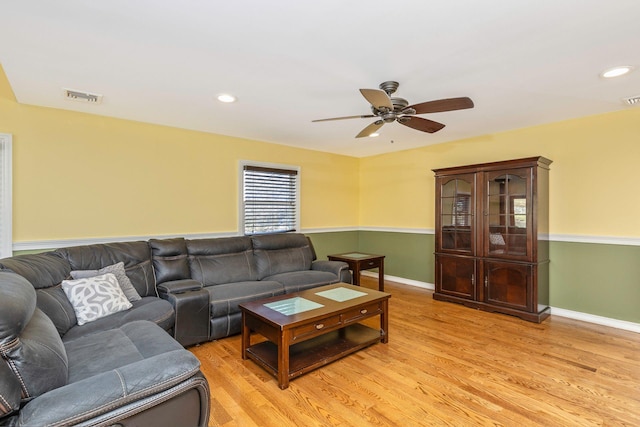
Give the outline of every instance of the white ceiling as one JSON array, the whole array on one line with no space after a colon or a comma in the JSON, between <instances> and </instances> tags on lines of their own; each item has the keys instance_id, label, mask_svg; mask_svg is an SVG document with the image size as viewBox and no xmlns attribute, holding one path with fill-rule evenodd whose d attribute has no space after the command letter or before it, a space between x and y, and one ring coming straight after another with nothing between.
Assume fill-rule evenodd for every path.
<instances>
[{"instance_id":1,"label":"white ceiling","mask_svg":"<svg viewBox=\"0 0 640 427\"><path fill-rule=\"evenodd\" d=\"M0 4L0 60L19 103L65 109L239 137L361 157L629 108L620 99L640 94L640 0L397 0L393 1L361 0L217 0L3 0ZM448 125L438 133L428 134L394 123L384 125L378 138L353 138L374 119L359 119L313 123L313 119L371 113L358 88L374 88L387 79L401 82L396 95L407 99L411 104L442 98L469 96L475 103L474 109L422 115ZM63 87L104 95L101 105L90 105L63 99ZM636 71L617 79L603 80L598 73L616 65L635 65ZM224 91L239 97L235 104L221 104L214 98Z\"/></svg>"}]
</instances>

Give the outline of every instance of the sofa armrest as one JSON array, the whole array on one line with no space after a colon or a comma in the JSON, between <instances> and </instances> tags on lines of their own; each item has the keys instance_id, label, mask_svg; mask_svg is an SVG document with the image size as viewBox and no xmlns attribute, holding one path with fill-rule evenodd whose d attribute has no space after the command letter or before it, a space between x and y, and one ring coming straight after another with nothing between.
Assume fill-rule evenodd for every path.
<instances>
[{"instance_id":1,"label":"sofa armrest","mask_svg":"<svg viewBox=\"0 0 640 427\"><path fill-rule=\"evenodd\" d=\"M338 277L340 282L351 283L351 273L348 264L344 262L340 261L318 260L312 262L311 269L316 270L330 272L334 274Z\"/></svg>"},{"instance_id":2,"label":"sofa armrest","mask_svg":"<svg viewBox=\"0 0 640 427\"><path fill-rule=\"evenodd\" d=\"M167 282L157 285L159 296L172 304L175 314L174 337L181 345L186 346L200 343L209 340L209 334L210 319L209 306L209 292L203 286L201 282L191 279L184 279Z\"/></svg>"},{"instance_id":3,"label":"sofa armrest","mask_svg":"<svg viewBox=\"0 0 640 427\"><path fill-rule=\"evenodd\" d=\"M23 407L19 415L18 425L47 425L54 426L84 423L92 425L101 422L111 425L133 416L139 416L142 411L151 410L165 402L194 388L199 389L200 408L199 421L194 425L208 425L209 386L199 372L200 363L197 358L187 350L174 350L109 371L50 391L32 400ZM168 425L160 418L153 425Z\"/></svg>"},{"instance_id":4,"label":"sofa armrest","mask_svg":"<svg viewBox=\"0 0 640 427\"><path fill-rule=\"evenodd\" d=\"M176 280L162 283L157 285L157 289L160 294L178 294L190 291L202 289L203 287L202 283L196 280L190 279L183 279L181 280Z\"/></svg>"}]
</instances>

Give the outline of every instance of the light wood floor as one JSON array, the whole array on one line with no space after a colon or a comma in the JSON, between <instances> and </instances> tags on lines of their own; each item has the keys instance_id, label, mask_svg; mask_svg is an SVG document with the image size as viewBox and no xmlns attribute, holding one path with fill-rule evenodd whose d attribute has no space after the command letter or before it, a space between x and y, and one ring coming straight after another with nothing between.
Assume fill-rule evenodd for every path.
<instances>
[{"instance_id":1,"label":"light wood floor","mask_svg":"<svg viewBox=\"0 0 640 427\"><path fill-rule=\"evenodd\" d=\"M287 390L279 390L276 380L251 361L241 360L239 335L189 348L200 359L211 388L211 426L428 426L437 425L465 426L480 425L525 426L640 426L640 334L553 316L539 325L505 315L481 312L455 304L432 300L432 291L386 282L386 291L392 294L390 302L389 343L375 345L293 380ZM374 281L363 276L364 286L374 288Z\"/></svg>"}]
</instances>

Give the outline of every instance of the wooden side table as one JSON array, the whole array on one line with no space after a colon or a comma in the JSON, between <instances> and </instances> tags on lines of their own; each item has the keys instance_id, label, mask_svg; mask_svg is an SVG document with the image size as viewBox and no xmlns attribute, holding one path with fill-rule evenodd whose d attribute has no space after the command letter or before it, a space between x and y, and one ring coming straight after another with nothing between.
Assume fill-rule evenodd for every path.
<instances>
[{"instance_id":1,"label":"wooden side table","mask_svg":"<svg viewBox=\"0 0 640 427\"><path fill-rule=\"evenodd\" d=\"M384 255L379 255L357 252L353 252L349 253L328 255L327 259L332 260L345 262L349 265L349 269L353 271L353 285L360 286L360 271L363 270L378 268L378 291L384 291Z\"/></svg>"}]
</instances>

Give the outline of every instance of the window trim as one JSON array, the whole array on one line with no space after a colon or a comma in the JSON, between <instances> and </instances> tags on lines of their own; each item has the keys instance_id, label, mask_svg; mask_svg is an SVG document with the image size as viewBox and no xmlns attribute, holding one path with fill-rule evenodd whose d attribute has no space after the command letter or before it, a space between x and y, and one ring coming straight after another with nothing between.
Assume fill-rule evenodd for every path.
<instances>
[{"instance_id":1,"label":"window trim","mask_svg":"<svg viewBox=\"0 0 640 427\"><path fill-rule=\"evenodd\" d=\"M238 193L239 197L238 202L238 215L239 235L246 235L245 231L244 204L244 170L245 166L286 170L296 172L295 179L296 190L295 199L295 231L300 231L300 217L301 195L301 181L300 177L301 173L301 167L292 165L244 160L239 161L238 176Z\"/></svg>"},{"instance_id":2,"label":"window trim","mask_svg":"<svg viewBox=\"0 0 640 427\"><path fill-rule=\"evenodd\" d=\"M2 219L0 226L0 258L9 257L13 255L12 222L12 134L0 134L0 205L0 216Z\"/></svg>"}]
</instances>

